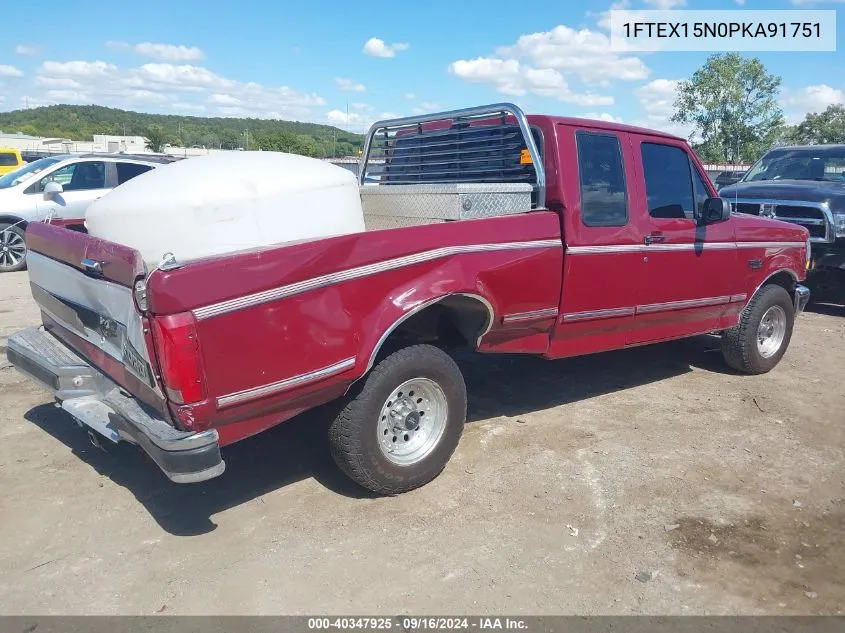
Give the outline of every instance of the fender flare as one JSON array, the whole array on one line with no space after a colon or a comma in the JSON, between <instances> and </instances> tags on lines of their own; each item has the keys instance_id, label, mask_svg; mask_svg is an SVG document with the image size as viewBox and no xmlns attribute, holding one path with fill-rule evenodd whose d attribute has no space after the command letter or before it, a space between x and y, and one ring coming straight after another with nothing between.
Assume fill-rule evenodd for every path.
<instances>
[{"instance_id":1,"label":"fender flare","mask_svg":"<svg viewBox=\"0 0 845 633\"><path fill-rule=\"evenodd\" d=\"M384 344L393 332L403 323L417 314L452 297L466 297L480 302L487 309L487 320L476 341L476 345L480 344L481 339L491 330L495 321L495 309L490 301L477 293L463 292L451 292L431 298L420 303L403 313L380 335L369 356L368 361L363 373L364 376L372 369L379 352Z\"/></svg>"}]
</instances>

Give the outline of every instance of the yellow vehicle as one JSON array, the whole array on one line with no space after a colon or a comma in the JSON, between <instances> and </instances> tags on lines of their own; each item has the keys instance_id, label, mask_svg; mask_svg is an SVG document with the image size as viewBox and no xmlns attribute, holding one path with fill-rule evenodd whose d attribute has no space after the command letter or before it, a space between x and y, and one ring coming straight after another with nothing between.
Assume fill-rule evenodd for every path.
<instances>
[{"instance_id":1,"label":"yellow vehicle","mask_svg":"<svg viewBox=\"0 0 845 633\"><path fill-rule=\"evenodd\" d=\"M0 175L5 174L18 169L24 165L24 161L23 161L19 150L11 148L0 148Z\"/></svg>"}]
</instances>

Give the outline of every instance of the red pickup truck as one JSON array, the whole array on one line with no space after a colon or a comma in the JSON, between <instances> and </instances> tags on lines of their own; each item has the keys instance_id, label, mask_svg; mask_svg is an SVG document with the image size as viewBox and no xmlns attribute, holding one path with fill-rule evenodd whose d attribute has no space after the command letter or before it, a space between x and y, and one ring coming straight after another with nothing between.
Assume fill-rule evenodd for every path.
<instances>
[{"instance_id":1,"label":"red pickup truck","mask_svg":"<svg viewBox=\"0 0 845 633\"><path fill-rule=\"evenodd\" d=\"M807 229L793 224L734 212L717 193L685 140L655 131L604 122L543 115L526 116L513 104L496 105L375 123L367 137L359 180L366 231L182 261L167 261L151 270L134 248L42 223L30 223L27 233L31 290L42 311L42 326L18 332L8 340L8 360L48 388L66 411L98 438L137 443L173 482L195 482L218 476L225 470L220 448L263 431L310 408L340 399L341 408L330 427L329 446L338 466L357 483L379 494L397 494L425 484L440 474L458 444L466 417L467 395L462 375L448 351L465 345L480 353L524 353L555 359L709 333L721 333L725 360L736 371L755 374L771 371L787 350L795 319L810 295L802 284L810 253Z\"/></svg>"}]
</instances>

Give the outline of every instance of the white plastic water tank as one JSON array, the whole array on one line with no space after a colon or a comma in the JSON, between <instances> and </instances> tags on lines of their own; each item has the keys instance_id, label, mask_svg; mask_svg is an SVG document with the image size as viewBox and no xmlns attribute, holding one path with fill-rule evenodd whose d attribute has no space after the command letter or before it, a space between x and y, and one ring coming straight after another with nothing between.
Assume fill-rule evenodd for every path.
<instances>
[{"instance_id":1,"label":"white plastic water tank","mask_svg":"<svg viewBox=\"0 0 845 633\"><path fill-rule=\"evenodd\" d=\"M86 225L90 235L132 247L139 251L150 269L159 263L166 253L173 253L178 262L269 245L365 231L357 180L352 172L320 160L297 155L272 152L221 152L160 166L125 183L89 206L86 215Z\"/></svg>"}]
</instances>

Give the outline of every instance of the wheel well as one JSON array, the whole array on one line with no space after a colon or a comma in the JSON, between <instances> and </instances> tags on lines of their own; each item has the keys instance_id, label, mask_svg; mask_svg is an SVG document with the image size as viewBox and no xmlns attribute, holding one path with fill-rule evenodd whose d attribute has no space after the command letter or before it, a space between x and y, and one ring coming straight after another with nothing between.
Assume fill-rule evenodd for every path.
<instances>
[{"instance_id":1,"label":"wheel well","mask_svg":"<svg viewBox=\"0 0 845 633\"><path fill-rule=\"evenodd\" d=\"M427 343L446 349L465 346L476 347L479 337L487 331L492 323L493 315L492 307L485 300L474 296L458 294L441 298L401 318L385 333L371 356L370 367L378 360L388 355L399 348L414 344Z\"/></svg>"},{"instance_id":2,"label":"wheel well","mask_svg":"<svg viewBox=\"0 0 845 633\"><path fill-rule=\"evenodd\" d=\"M17 224L24 230L26 229L28 222L18 217L0 214L0 223L5 224Z\"/></svg>"},{"instance_id":3,"label":"wheel well","mask_svg":"<svg viewBox=\"0 0 845 633\"><path fill-rule=\"evenodd\" d=\"M786 271L779 271L766 279L760 287L761 288L767 285L778 285L784 288L791 296L795 291L797 280L792 274Z\"/></svg>"}]
</instances>

